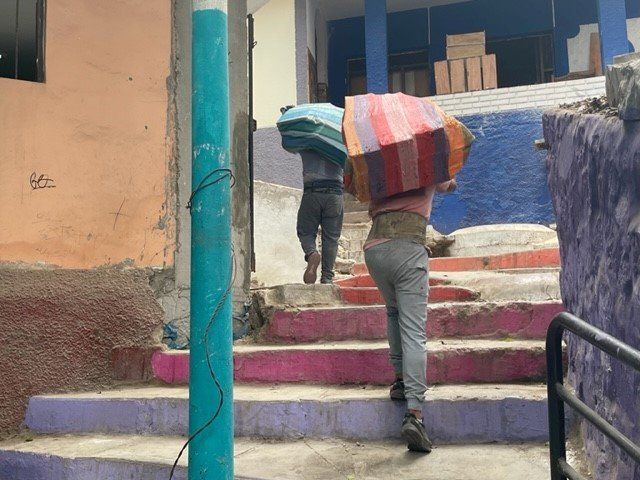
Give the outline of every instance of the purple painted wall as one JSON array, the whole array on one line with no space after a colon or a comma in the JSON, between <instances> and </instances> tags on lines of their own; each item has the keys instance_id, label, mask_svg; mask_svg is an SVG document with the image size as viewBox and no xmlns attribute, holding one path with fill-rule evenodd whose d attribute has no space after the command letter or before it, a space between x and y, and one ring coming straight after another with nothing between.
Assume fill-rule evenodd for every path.
<instances>
[{"instance_id":1,"label":"purple painted wall","mask_svg":"<svg viewBox=\"0 0 640 480\"><path fill-rule=\"evenodd\" d=\"M562 260L561 286L564 303L569 311L640 350L640 147L640 123L608 119L595 115L580 115L564 111L546 113L543 122L545 138L552 147L547 161L549 186L556 213ZM640 444L640 374L569 335L569 375L578 395L591 407L634 441ZM589 458L595 468L596 479L627 480L640 478L640 469L592 427L584 425L583 434Z\"/></svg>"}]
</instances>

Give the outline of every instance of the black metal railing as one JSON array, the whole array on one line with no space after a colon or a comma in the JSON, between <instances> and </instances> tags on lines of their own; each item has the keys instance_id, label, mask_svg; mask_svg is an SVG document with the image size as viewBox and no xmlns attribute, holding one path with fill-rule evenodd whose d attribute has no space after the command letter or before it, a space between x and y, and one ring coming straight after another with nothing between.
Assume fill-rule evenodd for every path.
<instances>
[{"instance_id":1,"label":"black metal railing","mask_svg":"<svg viewBox=\"0 0 640 480\"><path fill-rule=\"evenodd\" d=\"M563 385L563 361L562 348L563 332L569 331L585 340L597 348L640 372L640 352L599 329L568 313L561 313L552 320L548 330L546 344L549 424L551 471L551 480L587 480L566 462L565 415L564 406L565 402L599 430L638 463L640 463L640 447L617 430Z\"/></svg>"}]
</instances>

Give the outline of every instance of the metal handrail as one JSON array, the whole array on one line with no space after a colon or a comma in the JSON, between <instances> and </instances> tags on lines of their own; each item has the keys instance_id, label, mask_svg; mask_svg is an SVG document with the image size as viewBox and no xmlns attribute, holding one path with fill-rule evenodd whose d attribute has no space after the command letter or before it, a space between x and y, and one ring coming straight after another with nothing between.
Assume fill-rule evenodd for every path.
<instances>
[{"instance_id":1,"label":"metal handrail","mask_svg":"<svg viewBox=\"0 0 640 480\"><path fill-rule=\"evenodd\" d=\"M563 361L562 348L563 332L569 331L585 340L597 348L640 372L640 351L637 350L571 314L564 312L555 316L548 329L546 343L548 400L551 472L551 480L588 480L566 462L565 416L564 405L566 403L597 428L637 462L640 463L640 447L621 433L593 410L580 400L563 385Z\"/></svg>"}]
</instances>

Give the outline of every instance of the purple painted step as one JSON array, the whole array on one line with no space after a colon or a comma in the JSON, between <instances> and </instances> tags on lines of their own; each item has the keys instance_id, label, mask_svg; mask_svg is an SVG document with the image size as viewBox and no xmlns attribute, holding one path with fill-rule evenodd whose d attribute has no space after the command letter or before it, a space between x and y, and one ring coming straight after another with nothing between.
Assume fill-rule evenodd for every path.
<instances>
[{"instance_id":1,"label":"purple painted step","mask_svg":"<svg viewBox=\"0 0 640 480\"><path fill-rule=\"evenodd\" d=\"M386 342L352 342L348 343L314 344L289 346L237 345L234 349L234 379L239 382L313 382L336 385L345 384L363 384L386 385L393 381L394 376L388 361L388 347ZM447 340L427 343L428 365L427 377L430 384L490 383L513 382L544 379L546 359L543 341ZM180 384L188 382L189 352L162 351L154 355L152 365L156 378L168 383Z\"/></svg>"},{"instance_id":2,"label":"purple painted step","mask_svg":"<svg viewBox=\"0 0 640 480\"><path fill-rule=\"evenodd\" d=\"M388 387L334 387L307 385L240 385L235 386L234 399L236 436L288 439L301 437L318 438L350 438L368 440L381 440L398 436L405 404L388 400ZM29 403L25 424L34 432L48 434L93 433L154 435L185 435L188 429L188 391L186 387L149 387L88 394L70 394L33 397ZM546 440L547 436L546 405L546 388L542 385L466 385L433 387L428 390L424 411L426 424L432 438L442 443Z\"/></svg>"},{"instance_id":3,"label":"purple painted step","mask_svg":"<svg viewBox=\"0 0 640 480\"><path fill-rule=\"evenodd\" d=\"M483 302L429 305L428 310L427 335L429 339L442 338L485 338L544 339L549 323L555 315L563 310L562 302L517 302L491 303ZM296 343L326 341L361 340L373 340L386 338L386 311L384 307L342 307L338 308L324 308L285 310L277 310L262 331L262 340L272 343Z\"/></svg>"}]
</instances>

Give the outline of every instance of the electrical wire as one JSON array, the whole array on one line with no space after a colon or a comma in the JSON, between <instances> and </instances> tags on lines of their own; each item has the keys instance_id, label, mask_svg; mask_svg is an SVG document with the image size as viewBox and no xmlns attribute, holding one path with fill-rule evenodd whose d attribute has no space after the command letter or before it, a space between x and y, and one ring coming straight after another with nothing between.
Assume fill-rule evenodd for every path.
<instances>
[{"instance_id":1,"label":"electrical wire","mask_svg":"<svg viewBox=\"0 0 640 480\"><path fill-rule=\"evenodd\" d=\"M205 175L198 185L193 191L186 205L186 208L191 211L193 199L195 198L196 194L205 189L218 183L224 179L228 177L231 181L230 188L233 188L235 185L235 177L231 169L225 168L220 168L212 171ZM224 172L224 174L214 180L210 182L205 184L205 182L215 174L220 172Z\"/></svg>"},{"instance_id":2,"label":"electrical wire","mask_svg":"<svg viewBox=\"0 0 640 480\"><path fill-rule=\"evenodd\" d=\"M211 363L211 357L209 349L209 334L221 310L232 291L235 281L237 273L236 259L234 246L232 243L231 248L232 253L231 258L231 262L227 287L218 300L213 312L205 329L204 339L205 353L208 368L211 377L214 383L219 397L218 404L214 413L210 419L203 425L196 430L186 441L180 451L173 465L170 473L169 480L173 479L175 471L184 452L191 442L214 423L221 411L224 404L224 392L213 367ZM235 178L231 170L226 168L216 169L206 175L200 183L192 193L186 207L191 211L193 198L200 191L216 184L228 177L231 183L230 188L235 187ZM206 181L217 172L226 172L215 180L205 184Z\"/></svg>"}]
</instances>

